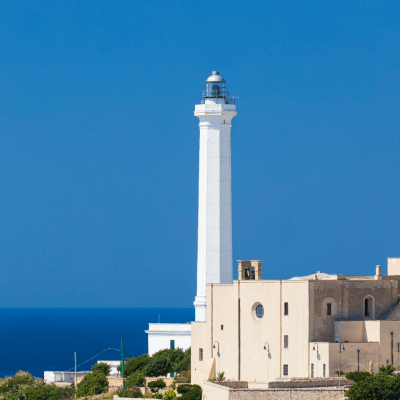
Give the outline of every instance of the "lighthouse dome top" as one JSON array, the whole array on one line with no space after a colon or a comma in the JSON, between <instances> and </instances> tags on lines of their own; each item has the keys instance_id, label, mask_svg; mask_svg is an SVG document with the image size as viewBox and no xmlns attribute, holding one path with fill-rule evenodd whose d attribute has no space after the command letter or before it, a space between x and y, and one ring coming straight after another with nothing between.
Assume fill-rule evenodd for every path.
<instances>
[{"instance_id":1,"label":"lighthouse dome top","mask_svg":"<svg viewBox=\"0 0 400 400\"><path fill-rule=\"evenodd\" d=\"M220 74L219 71L212 71L212 75L208 78L206 82L220 83L224 83L226 82Z\"/></svg>"}]
</instances>

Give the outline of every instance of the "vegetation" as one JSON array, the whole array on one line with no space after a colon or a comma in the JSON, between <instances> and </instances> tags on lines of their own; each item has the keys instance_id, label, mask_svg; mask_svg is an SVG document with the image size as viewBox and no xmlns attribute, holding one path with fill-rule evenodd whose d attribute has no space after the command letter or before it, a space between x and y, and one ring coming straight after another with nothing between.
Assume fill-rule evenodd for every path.
<instances>
[{"instance_id":1,"label":"vegetation","mask_svg":"<svg viewBox=\"0 0 400 400\"><path fill-rule=\"evenodd\" d=\"M132 374L125 380L125 384L127 388L131 388L135 386L137 387L141 387L144 386L145 382L145 380L143 374L138 370Z\"/></svg>"},{"instance_id":2,"label":"vegetation","mask_svg":"<svg viewBox=\"0 0 400 400\"><path fill-rule=\"evenodd\" d=\"M73 385L67 387L59 388L53 385L46 385L44 381L40 380L34 380L30 374L26 372L20 371L13 377L8 377L3 380L0 380L0 393L3 400L64 400L73 396L75 392Z\"/></svg>"},{"instance_id":3,"label":"vegetation","mask_svg":"<svg viewBox=\"0 0 400 400\"><path fill-rule=\"evenodd\" d=\"M108 364L104 363L98 363L94 365L93 365L91 369L93 373L94 372L99 372L103 374L104 376L108 376L110 373L110 367Z\"/></svg>"},{"instance_id":4,"label":"vegetation","mask_svg":"<svg viewBox=\"0 0 400 400\"><path fill-rule=\"evenodd\" d=\"M350 389L346 394L351 400L379 400L383 399L388 400L400 400L400 374L392 374L395 370L390 363L388 365L380 367L378 373L374 375L365 376L365 379L359 379Z\"/></svg>"},{"instance_id":5,"label":"vegetation","mask_svg":"<svg viewBox=\"0 0 400 400\"><path fill-rule=\"evenodd\" d=\"M226 380L225 375L225 373L223 372L218 372L216 377L210 378L209 381L217 381L221 382Z\"/></svg>"},{"instance_id":6,"label":"vegetation","mask_svg":"<svg viewBox=\"0 0 400 400\"><path fill-rule=\"evenodd\" d=\"M177 391L180 394L184 394L195 388L200 388L200 389L202 388L198 385L184 384L186 385L182 385L178 386Z\"/></svg>"},{"instance_id":7,"label":"vegetation","mask_svg":"<svg viewBox=\"0 0 400 400\"><path fill-rule=\"evenodd\" d=\"M346 373L346 379L352 380L356 382L357 382L371 376L372 375L368 372L349 372L351 373Z\"/></svg>"},{"instance_id":8,"label":"vegetation","mask_svg":"<svg viewBox=\"0 0 400 400\"><path fill-rule=\"evenodd\" d=\"M157 380L150 382L149 382L147 386L154 392L164 388L166 387L166 385L163 379L157 379Z\"/></svg>"},{"instance_id":9,"label":"vegetation","mask_svg":"<svg viewBox=\"0 0 400 400\"><path fill-rule=\"evenodd\" d=\"M118 391L117 394L119 397L136 398L142 398L142 394L140 390L136 387L135 388L127 389Z\"/></svg>"},{"instance_id":10,"label":"vegetation","mask_svg":"<svg viewBox=\"0 0 400 400\"><path fill-rule=\"evenodd\" d=\"M183 400L201 400L202 398L202 390L200 386L196 385L190 385L193 386L190 390L185 393L183 393L181 397L178 399Z\"/></svg>"},{"instance_id":11,"label":"vegetation","mask_svg":"<svg viewBox=\"0 0 400 400\"><path fill-rule=\"evenodd\" d=\"M174 391L172 390L167 390L163 395L162 399L167 400L174 400L176 399L176 395Z\"/></svg>"},{"instance_id":12,"label":"vegetation","mask_svg":"<svg viewBox=\"0 0 400 400\"><path fill-rule=\"evenodd\" d=\"M143 375L152 377L163 376L171 372L176 373L190 370L191 358L191 348L185 351L181 349L165 349L155 353L151 358L148 354L144 354L135 358L134 357L128 360L124 365L124 369L125 377L128 377L137 371L140 371ZM117 368L121 371L121 367Z\"/></svg>"},{"instance_id":13,"label":"vegetation","mask_svg":"<svg viewBox=\"0 0 400 400\"><path fill-rule=\"evenodd\" d=\"M175 385L178 383L191 383L191 372L190 370L188 371L183 371L180 373L175 375L173 382L173 386L175 389Z\"/></svg>"},{"instance_id":14,"label":"vegetation","mask_svg":"<svg viewBox=\"0 0 400 400\"><path fill-rule=\"evenodd\" d=\"M86 375L78 385L77 394L78 397L89 395L95 395L103 393L108 390L108 382L105 375L98 371L90 374Z\"/></svg>"}]
</instances>

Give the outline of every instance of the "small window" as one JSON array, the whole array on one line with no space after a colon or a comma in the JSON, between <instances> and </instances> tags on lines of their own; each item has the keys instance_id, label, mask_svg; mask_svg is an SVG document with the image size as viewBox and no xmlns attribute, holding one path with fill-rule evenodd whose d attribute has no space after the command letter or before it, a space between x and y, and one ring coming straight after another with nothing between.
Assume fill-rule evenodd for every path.
<instances>
[{"instance_id":1,"label":"small window","mask_svg":"<svg viewBox=\"0 0 400 400\"><path fill-rule=\"evenodd\" d=\"M259 319L263 317L264 313L264 309L262 305L260 303L256 308L256 317L259 318Z\"/></svg>"},{"instance_id":2,"label":"small window","mask_svg":"<svg viewBox=\"0 0 400 400\"><path fill-rule=\"evenodd\" d=\"M367 298L365 298L365 303L364 305L365 309L364 316L369 316L369 299Z\"/></svg>"},{"instance_id":3,"label":"small window","mask_svg":"<svg viewBox=\"0 0 400 400\"><path fill-rule=\"evenodd\" d=\"M221 324L221 330L225 329L224 328L223 324L222 326Z\"/></svg>"},{"instance_id":4,"label":"small window","mask_svg":"<svg viewBox=\"0 0 400 400\"><path fill-rule=\"evenodd\" d=\"M331 303L327 303L327 315L331 315L332 311Z\"/></svg>"},{"instance_id":5,"label":"small window","mask_svg":"<svg viewBox=\"0 0 400 400\"><path fill-rule=\"evenodd\" d=\"M326 364L323 364L323 376L325 379L326 375Z\"/></svg>"},{"instance_id":6,"label":"small window","mask_svg":"<svg viewBox=\"0 0 400 400\"><path fill-rule=\"evenodd\" d=\"M284 348L288 348L288 335L284 335Z\"/></svg>"},{"instance_id":7,"label":"small window","mask_svg":"<svg viewBox=\"0 0 400 400\"><path fill-rule=\"evenodd\" d=\"M288 303L286 301L284 304L284 315L287 316L289 311L288 307Z\"/></svg>"},{"instance_id":8,"label":"small window","mask_svg":"<svg viewBox=\"0 0 400 400\"><path fill-rule=\"evenodd\" d=\"M283 365L283 374L284 376L288 376L288 365Z\"/></svg>"},{"instance_id":9,"label":"small window","mask_svg":"<svg viewBox=\"0 0 400 400\"><path fill-rule=\"evenodd\" d=\"M199 361L203 361L203 348L199 348Z\"/></svg>"},{"instance_id":10,"label":"small window","mask_svg":"<svg viewBox=\"0 0 400 400\"><path fill-rule=\"evenodd\" d=\"M315 364L311 363L311 378L315 377L314 376L314 365Z\"/></svg>"},{"instance_id":11,"label":"small window","mask_svg":"<svg viewBox=\"0 0 400 400\"><path fill-rule=\"evenodd\" d=\"M175 349L175 340L170 340L170 349L173 349L171 350Z\"/></svg>"}]
</instances>

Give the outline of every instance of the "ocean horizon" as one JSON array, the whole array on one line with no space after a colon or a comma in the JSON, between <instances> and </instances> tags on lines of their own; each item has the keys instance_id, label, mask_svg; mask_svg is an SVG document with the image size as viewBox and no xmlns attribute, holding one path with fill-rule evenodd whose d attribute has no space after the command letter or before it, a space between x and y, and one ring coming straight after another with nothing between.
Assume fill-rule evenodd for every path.
<instances>
[{"instance_id":1,"label":"ocean horizon","mask_svg":"<svg viewBox=\"0 0 400 400\"><path fill-rule=\"evenodd\" d=\"M147 335L144 331L148 329L148 324L157 322L160 315L160 323L183 323L193 321L195 316L195 308L0 308L0 377L14 375L18 370L29 371L34 377L44 378L44 371L64 371L74 369L74 352L77 352L77 360L78 370L90 370L91 366L99 360L121 360L120 341L122 337L124 344L124 358L134 357L147 352Z\"/></svg>"}]
</instances>

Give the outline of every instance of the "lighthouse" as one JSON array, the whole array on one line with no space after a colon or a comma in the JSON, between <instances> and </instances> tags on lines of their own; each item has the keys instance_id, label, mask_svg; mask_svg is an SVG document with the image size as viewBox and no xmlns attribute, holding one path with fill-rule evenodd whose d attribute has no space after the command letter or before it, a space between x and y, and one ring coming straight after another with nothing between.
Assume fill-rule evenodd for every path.
<instances>
[{"instance_id":1,"label":"lighthouse","mask_svg":"<svg viewBox=\"0 0 400 400\"><path fill-rule=\"evenodd\" d=\"M227 89L226 82L218 71L213 71L211 76L207 79L201 104L196 105L194 115L199 118L200 137L199 158L199 189L198 212L198 246L197 269L197 294L194 301L196 321L206 321L206 285L212 283L232 283L232 206L231 183L231 123L236 114L235 98L230 95Z\"/></svg>"}]
</instances>

